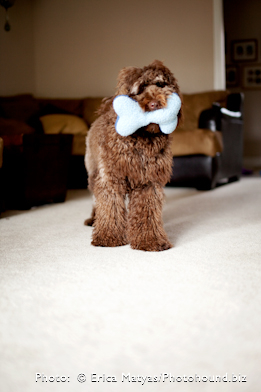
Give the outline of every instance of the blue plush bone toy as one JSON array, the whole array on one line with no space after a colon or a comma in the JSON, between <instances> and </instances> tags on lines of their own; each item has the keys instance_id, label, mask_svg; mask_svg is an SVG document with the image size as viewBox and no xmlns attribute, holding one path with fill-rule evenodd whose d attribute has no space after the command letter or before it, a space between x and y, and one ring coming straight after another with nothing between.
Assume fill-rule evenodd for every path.
<instances>
[{"instance_id":1,"label":"blue plush bone toy","mask_svg":"<svg viewBox=\"0 0 261 392\"><path fill-rule=\"evenodd\" d=\"M117 132L122 136L128 136L132 134L140 128L146 126L151 123L155 123L159 125L161 131L165 134L169 134L175 130L178 122L178 114L181 107L181 101L179 96L175 92L168 97L167 107L153 111L145 112L142 110L138 103L131 98L125 95L120 95L115 98L113 102L113 106L115 111L118 116L115 126Z\"/></svg>"}]
</instances>

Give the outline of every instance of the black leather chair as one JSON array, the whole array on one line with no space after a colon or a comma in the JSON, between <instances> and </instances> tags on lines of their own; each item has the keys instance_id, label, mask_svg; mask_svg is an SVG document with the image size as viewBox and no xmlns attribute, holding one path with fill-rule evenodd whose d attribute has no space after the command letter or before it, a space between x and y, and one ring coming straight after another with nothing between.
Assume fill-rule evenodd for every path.
<instances>
[{"instance_id":1,"label":"black leather chair","mask_svg":"<svg viewBox=\"0 0 261 392\"><path fill-rule=\"evenodd\" d=\"M199 117L199 128L208 129L214 132L221 131L222 134L223 148L222 152L218 153L213 157L199 154L173 157L173 171L170 183L167 185L176 186L194 187L199 190L210 190L221 184L228 183L239 180L241 176L243 152L243 107L244 97L243 93L232 93L227 98L227 108L222 108L218 103L214 103L211 109L204 110Z\"/></svg>"}]
</instances>

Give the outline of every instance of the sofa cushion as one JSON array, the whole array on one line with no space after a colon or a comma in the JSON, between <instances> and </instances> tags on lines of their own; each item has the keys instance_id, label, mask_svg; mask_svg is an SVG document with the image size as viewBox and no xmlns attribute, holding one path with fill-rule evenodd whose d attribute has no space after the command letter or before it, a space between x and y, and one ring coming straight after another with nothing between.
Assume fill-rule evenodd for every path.
<instances>
[{"instance_id":1,"label":"sofa cushion","mask_svg":"<svg viewBox=\"0 0 261 392\"><path fill-rule=\"evenodd\" d=\"M44 130L44 132L48 134L58 134L60 133L77 135L81 134L82 135L87 135L88 127L84 120L77 116L65 114L51 114L40 117L40 122L41 120Z\"/></svg>"},{"instance_id":2,"label":"sofa cushion","mask_svg":"<svg viewBox=\"0 0 261 392\"><path fill-rule=\"evenodd\" d=\"M94 121L95 121L98 116L97 113L96 113L100 106L102 101L103 97L98 97L96 98L85 98L83 104L83 117L87 124L88 124L89 128Z\"/></svg>"},{"instance_id":3,"label":"sofa cushion","mask_svg":"<svg viewBox=\"0 0 261 392\"><path fill-rule=\"evenodd\" d=\"M6 135L10 135L10 136L14 135L25 134L30 134L35 132L34 128L31 127L27 124L25 122L12 119L0 118L0 136Z\"/></svg>"},{"instance_id":4,"label":"sofa cushion","mask_svg":"<svg viewBox=\"0 0 261 392\"><path fill-rule=\"evenodd\" d=\"M86 135L78 134L76 135L74 135L73 140L72 151L72 155L85 155L86 147Z\"/></svg>"},{"instance_id":5,"label":"sofa cushion","mask_svg":"<svg viewBox=\"0 0 261 392\"><path fill-rule=\"evenodd\" d=\"M44 105L43 108L42 106L38 114L39 117L46 116L44 115L57 114L75 114L73 113L68 111L60 107L58 107L50 103L46 104L48 105Z\"/></svg>"},{"instance_id":6,"label":"sofa cushion","mask_svg":"<svg viewBox=\"0 0 261 392\"><path fill-rule=\"evenodd\" d=\"M84 120L77 116L65 114L52 114L40 117L45 133L50 134L55 134L62 133L73 134L72 155L85 155L85 139L88 131L88 127Z\"/></svg>"},{"instance_id":7,"label":"sofa cushion","mask_svg":"<svg viewBox=\"0 0 261 392\"><path fill-rule=\"evenodd\" d=\"M71 111L66 110L68 109L73 109L74 105L75 107L75 100L72 100L73 103L70 106L70 100L62 99L64 100L50 100L50 101L47 99L43 100L39 100L39 103L40 109L36 115L33 123L31 118L29 125L33 126L37 131L37 133L44 133L43 125L40 119L42 117L47 115L56 114L69 114L74 115L76 114ZM58 102L58 107L54 104ZM62 103L59 107L59 102L63 102ZM76 106L78 106L77 102ZM66 108L63 107L67 107L67 109Z\"/></svg>"},{"instance_id":8,"label":"sofa cushion","mask_svg":"<svg viewBox=\"0 0 261 392\"><path fill-rule=\"evenodd\" d=\"M222 134L219 130L214 132L210 130L206 129L195 129L185 130L178 128L172 135L172 140L171 149L174 156L182 156L187 155L202 154L214 157L218 152L222 152L223 147L222 138Z\"/></svg>"},{"instance_id":9,"label":"sofa cushion","mask_svg":"<svg viewBox=\"0 0 261 392\"><path fill-rule=\"evenodd\" d=\"M44 115L51 114L70 114L82 117L83 107L83 99L77 99L75 98L71 99L67 98L61 99L52 99L38 98L37 100L39 104L40 108L40 112L39 117Z\"/></svg>"},{"instance_id":10,"label":"sofa cushion","mask_svg":"<svg viewBox=\"0 0 261 392\"><path fill-rule=\"evenodd\" d=\"M183 94L183 121L179 124L179 128L184 129L188 129L192 130L198 128L198 124L200 113L204 110L208 109L212 107L213 102L219 102L222 106L226 106L226 100L229 93L230 92L223 90L219 91L213 91L191 94Z\"/></svg>"},{"instance_id":11,"label":"sofa cushion","mask_svg":"<svg viewBox=\"0 0 261 392\"><path fill-rule=\"evenodd\" d=\"M39 111L39 105L36 99L30 94L22 94L24 95L19 95L7 97L0 97L0 110L1 116L10 119L27 122Z\"/></svg>"}]
</instances>

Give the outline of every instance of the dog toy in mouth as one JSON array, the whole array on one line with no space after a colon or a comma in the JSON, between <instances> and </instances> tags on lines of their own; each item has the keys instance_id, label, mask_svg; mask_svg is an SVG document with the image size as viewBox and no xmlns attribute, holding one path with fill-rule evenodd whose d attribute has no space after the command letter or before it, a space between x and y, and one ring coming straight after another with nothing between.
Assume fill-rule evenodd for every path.
<instances>
[{"instance_id":1,"label":"dog toy in mouth","mask_svg":"<svg viewBox=\"0 0 261 392\"><path fill-rule=\"evenodd\" d=\"M122 136L128 136L132 134L142 127L146 126L151 123L155 123L159 125L161 132L168 134L172 133L176 128L178 121L178 114L181 107L181 100L177 93L173 93L168 98L167 103L167 107L153 111L145 112L142 109L136 101L126 95L120 95L115 98L113 102L113 108L118 116L115 124L116 132Z\"/></svg>"}]
</instances>

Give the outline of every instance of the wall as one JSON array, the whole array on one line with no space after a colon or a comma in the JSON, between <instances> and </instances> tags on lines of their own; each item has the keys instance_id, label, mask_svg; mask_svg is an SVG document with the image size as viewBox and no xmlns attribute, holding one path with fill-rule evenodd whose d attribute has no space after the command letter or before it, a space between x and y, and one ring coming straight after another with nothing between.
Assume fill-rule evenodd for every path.
<instances>
[{"instance_id":1,"label":"wall","mask_svg":"<svg viewBox=\"0 0 261 392\"><path fill-rule=\"evenodd\" d=\"M163 0L159 3L155 0L134 0L130 1L114 0L17 0L9 12L12 29L8 33L4 31L5 10L0 6L0 95L9 95L28 92L44 97L80 97L88 95L96 96L113 94L118 73L121 68L128 65L143 66L157 58L163 60L176 76L183 92L194 92L214 89L213 30L213 5L211 0Z\"/></svg>"},{"instance_id":2,"label":"wall","mask_svg":"<svg viewBox=\"0 0 261 392\"><path fill-rule=\"evenodd\" d=\"M102 95L110 95L114 93L117 74L122 67L130 65L139 66L145 65L157 58L163 60L176 76L183 92L203 91L213 89L213 8L211 0L137 0L128 1L116 0L36 0L35 5L35 58L36 82L35 93L39 96L79 97L89 95L97 96Z\"/></svg>"},{"instance_id":3,"label":"wall","mask_svg":"<svg viewBox=\"0 0 261 392\"><path fill-rule=\"evenodd\" d=\"M257 62L261 64L261 53L260 49L261 43L261 25L260 21L261 9L261 0L224 0L225 29L226 33L227 49L227 64L233 64L231 57L231 44L232 40L250 39L254 38L258 40L259 47L258 54L258 58ZM261 167L261 90L261 89L257 91L245 90L240 86L236 88L229 90L244 91L245 97L245 114L244 137L244 161L245 167L252 168ZM241 64L241 72L243 68L243 64Z\"/></svg>"},{"instance_id":4,"label":"wall","mask_svg":"<svg viewBox=\"0 0 261 392\"><path fill-rule=\"evenodd\" d=\"M8 33L4 30L5 18L5 9L0 6L0 95L9 95L27 92L33 92L35 87L34 60L33 18L33 0L17 0L14 6L8 10L11 29Z\"/></svg>"}]
</instances>

